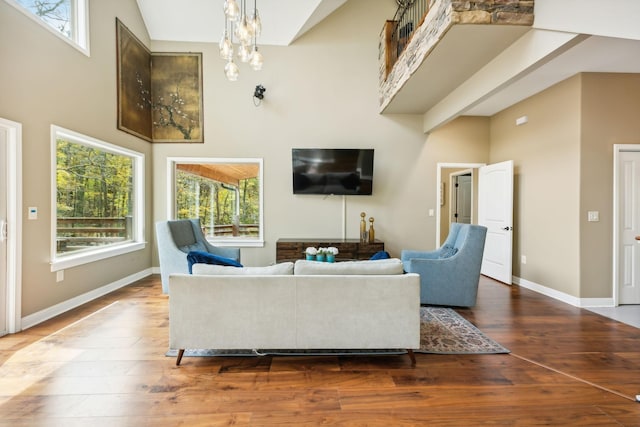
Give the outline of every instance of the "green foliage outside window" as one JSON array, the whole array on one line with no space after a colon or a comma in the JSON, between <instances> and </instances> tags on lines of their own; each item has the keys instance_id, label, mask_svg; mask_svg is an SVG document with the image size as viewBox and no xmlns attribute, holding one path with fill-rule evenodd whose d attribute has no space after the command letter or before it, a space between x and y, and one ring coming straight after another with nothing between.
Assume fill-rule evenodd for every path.
<instances>
[{"instance_id":1,"label":"green foliage outside window","mask_svg":"<svg viewBox=\"0 0 640 427\"><path fill-rule=\"evenodd\" d=\"M133 180L134 158L125 155L112 153L98 148L62 139L56 139L56 254L86 250L94 247L121 243L134 239L133 232L134 184Z\"/></svg>"},{"instance_id":2,"label":"green foliage outside window","mask_svg":"<svg viewBox=\"0 0 640 427\"><path fill-rule=\"evenodd\" d=\"M240 180L237 188L214 180L177 170L176 177L176 203L178 219L199 218L208 236L259 236L259 181L257 177ZM236 215L238 219L237 223L233 223Z\"/></svg>"},{"instance_id":3,"label":"green foliage outside window","mask_svg":"<svg viewBox=\"0 0 640 427\"><path fill-rule=\"evenodd\" d=\"M131 214L132 204L132 188L133 160L127 156L111 153L95 148L80 144L58 139L57 144L56 180L57 186L57 217L93 217L97 218L116 217L125 217Z\"/></svg>"}]
</instances>

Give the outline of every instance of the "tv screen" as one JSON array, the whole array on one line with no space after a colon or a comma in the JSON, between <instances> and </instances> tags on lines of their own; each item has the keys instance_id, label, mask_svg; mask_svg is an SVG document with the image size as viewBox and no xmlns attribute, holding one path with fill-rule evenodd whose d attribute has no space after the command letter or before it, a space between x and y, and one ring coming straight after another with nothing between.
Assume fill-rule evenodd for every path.
<instances>
[{"instance_id":1,"label":"tv screen","mask_svg":"<svg viewBox=\"0 0 640 427\"><path fill-rule=\"evenodd\" d=\"M293 148L292 153L293 187L293 194L372 195L374 153L374 149L307 149Z\"/></svg>"}]
</instances>

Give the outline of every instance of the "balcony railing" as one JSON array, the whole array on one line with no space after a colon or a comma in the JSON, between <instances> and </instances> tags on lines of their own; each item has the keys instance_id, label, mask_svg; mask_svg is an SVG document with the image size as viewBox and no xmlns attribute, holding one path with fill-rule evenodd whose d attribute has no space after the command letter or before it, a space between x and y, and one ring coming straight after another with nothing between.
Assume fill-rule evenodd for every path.
<instances>
[{"instance_id":1,"label":"balcony railing","mask_svg":"<svg viewBox=\"0 0 640 427\"><path fill-rule=\"evenodd\" d=\"M109 244L127 241L132 239L132 217L70 217L68 218L57 218L56 222L57 252L67 252L93 246L101 246Z\"/></svg>"},{"instance_id":2,"label":"balcony railing","mask_svg":"<svg viewBox=\"0 0 640 427\"><path fill-rule=\"evenodd\" d=\"M434 0L398 0L399 6L392 20L386 22L385 26L381 35L381 42L379 46L380 51L379 54L381 58L384 56L385 69L383 70L385 79L389 73L405 48L408 44L417 28L421 26L429 10L429 6L433 3Z\"/></svg>"}]
</instances>

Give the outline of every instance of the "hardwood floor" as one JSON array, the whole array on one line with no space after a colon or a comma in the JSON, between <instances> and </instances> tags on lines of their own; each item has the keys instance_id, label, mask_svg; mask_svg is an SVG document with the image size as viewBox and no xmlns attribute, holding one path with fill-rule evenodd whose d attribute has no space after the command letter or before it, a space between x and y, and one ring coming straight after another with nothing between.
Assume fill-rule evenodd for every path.
<instances>
[{"instance_id":1,"label":"hardwood floor","mask_svg":"<svg viewBox=\"0 0 640 427\"><path fill-rule=\"evenodd\" d=\"M0 338L0 426L227 426L305 426L328 425L353 426L438 426L516 425L640 426L640 403L633 401L640 392L640 329L576 308L518 287L510 287L482 277L477 307L456 310L488 335L511 350L511 355L436 355L416 354L417 366L413 369L407 356L349 357L275 357L183 358L181 366L175 367L175 359L164 356L168 343L168 297L161 294L159 276L152 276L26 331Z\"/></svg>"}]
</instances>

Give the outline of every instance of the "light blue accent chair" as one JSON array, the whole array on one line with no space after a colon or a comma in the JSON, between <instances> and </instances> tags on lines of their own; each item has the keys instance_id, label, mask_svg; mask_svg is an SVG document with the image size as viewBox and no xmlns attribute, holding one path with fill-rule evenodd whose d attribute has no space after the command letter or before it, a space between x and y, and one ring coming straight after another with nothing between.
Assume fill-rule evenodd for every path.
<instances>
[{"instance_id":1,"label":"light blue accent chair","mask_svg":"<svg viewBox=\"0 0 640 427\"><path fill-rule=\"evenodd\" d=\"M420 277L420 304L451 306L470 307L475 305L476 301L487 228L483 226L455 223L450 226L450 232L445 242L438 250L430 251L402 250L401 257L405 271L409 273L418 273Z\"/></svg>"},{"instance_id":2,"label":"light blue accent chair","mask_svg":"<svg viewBox=\"0 0 640 427\"><path fill-rule=\"evenodd\" d=\"M217 247L210 244L205 237L201 227L199 219L187 219L185 220L161 221L156 223L156 235L160 267L163 293L168 293L168 283L169 275L175 273L189 274L187 257L187 253L191 251L204 251L240 262L240 248Z\"/></svg>"}]
</instances>

